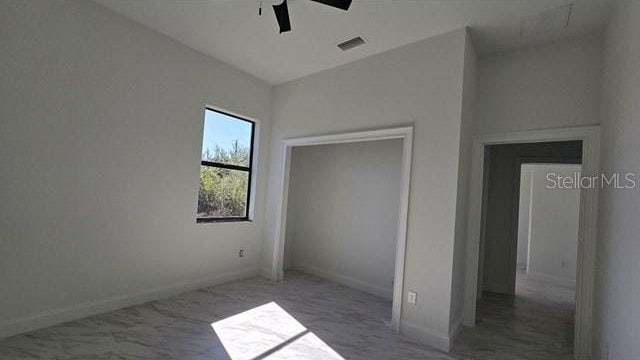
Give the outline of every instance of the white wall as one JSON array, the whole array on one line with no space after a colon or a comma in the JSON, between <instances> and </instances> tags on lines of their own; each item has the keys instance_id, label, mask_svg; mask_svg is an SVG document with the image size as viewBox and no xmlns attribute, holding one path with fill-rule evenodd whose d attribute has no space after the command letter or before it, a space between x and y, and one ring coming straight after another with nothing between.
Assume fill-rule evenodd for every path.
<instances>
[{"instance_id":1,"label":"white wall","mask_svg":"<svg viewBox=\"0 0 640 360\"><path fill-rule=\"evenodd\" d=\"M538 129L600 124L599 112L601 91L602 53L602 36L597 33L580 37L572 38L545 45L482 56L478 59L476 134L483 134Z\"/></svg>"},{"instance_id":2,"label":"white wall","mask_svg":"<svg viewBox=\"0 0 640 360\"><path fill-rule=\"evenodd\" d=\"M525 164L521 166L520 189L518 216L517 265L519 269L525 269L527 264L528 256L530 215L531 201L531 190L532 186L531 181L531 168Z\"/></svg>"},{"instance_id":3,"label":"white wall","mask_svg":"<svg viewBox=\"0 0 640 360\"><path fill-rule=\"evenodd\" d=\"M281 195L282 140L286 138L413 124L414 135L404 290L412 290L418 293L417 305L410 305L403 301L402 330L424 341L443 348L449 347L450 310L459 159L464 56L466 37L465 30L458 30L363 59L337 68L325 71L276 87L275 94L269 174L267 237L263 247L263 271L270 271L274 252L276 219L275 210Z\"/></svg>"},{"instance_id":4,"label":"white wall","mask_svg":"<svg viewBox=\"0 0 640 360\"><path fill-rule=\"evenodd\" d=\"M10 1L0 1L0 223L0 336L145 300L173 292L257 273L263 225L267 146L260 149L255 222L249 223L195 224L204 104L209 104L261 120L261 138L268 139L268 123L271 110L271 86L190 49L88 1ZM247 257L238 259L239 248L247 249Z\"/></svg>"},{"instance_id":5,"label":"white wall","mask_svg":"<svg viewBox=\"0 0 640 360\"><path fill-rule=\"evenodd\" d=\"M640 333L640 254L638 208L640 201L640 193L637 188L625 190L606 188L601 193L599 228L598 268L599 282L597 289L596 319L600 328L597 340L603 359L615 360L640 359L640 343L637 338ZM632 172L637 174L640 170L640 148L637 143L640 133L640 31L640 3L633 1L621 1L615 6L606 35L605 48L602 126L602 165L604 173L619 172Z\"/></svg>"},{"instance_id":6,"label":"white wall","mask_svg":"<svg viewBox=\"0 0 640 360\"><path fill-rule=\"evenodd\" d=\"M392 298L396 247L397 226L400 192L402 150L403 140L390 140L316 146L297 147L292 150L288 216L289 232L286 239L293 268L327 278L390 299Z\"/></svg>"},{"instance_id":7,"label":"white wall","mask_svg":"<svg viewBox=\"0 0 640 360\"><path fill-rule=\"evenodd\" d=\"M530 206L527 273L543 276L552 279L575 284L576 278L578 233L580 196L580 191L577 187L565 188L549 188L554 184L547 179L547 174L553 174L552 179L557 179L556 175L573 178L581 172L581 165L555 164L530 164L522 166L524 171L529 171L531 175L530 188L524 190L530 192ZM521 186L521 194L523 190Z\"/></svg>"}]
</instances>

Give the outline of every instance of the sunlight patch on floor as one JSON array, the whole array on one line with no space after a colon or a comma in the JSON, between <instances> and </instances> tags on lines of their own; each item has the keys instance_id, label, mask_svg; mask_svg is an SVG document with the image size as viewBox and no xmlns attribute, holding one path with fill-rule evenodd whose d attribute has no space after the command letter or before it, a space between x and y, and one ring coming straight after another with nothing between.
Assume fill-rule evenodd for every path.
<instances>
[{"instance_id":1,"label":"sunlight patch on floor","mask_svg":"<svg viewBox=\"0 0 640 360\"><path fill-rule=\"evenodd\" d=\"M301 324L292 316L274 302L271 302L213 323L211 325L231 360L292 359L345 360L340 355L314 334Z\"/></svg>"}]
</instances>

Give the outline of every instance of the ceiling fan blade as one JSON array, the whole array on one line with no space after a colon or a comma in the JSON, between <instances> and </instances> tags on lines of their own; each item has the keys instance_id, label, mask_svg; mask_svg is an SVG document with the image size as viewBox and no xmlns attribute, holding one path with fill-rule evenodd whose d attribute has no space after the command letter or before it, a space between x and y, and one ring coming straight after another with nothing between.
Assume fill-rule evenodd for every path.
<instances>
[{"instance_id":1,"label":"ceiling fan blade","mask_svg":"<svg viewBox=\"0 0 640 360\"><path fill-rule=\"evenodd\" d=\"M291 30L291 26L287 4L287 0L284 0L281 4L277 5L273 5L274 12L278 23L280 28L280 33L287 32Z\"/></svg>"},{"instance_id":2,"label":"ceiling fan blade","mask_svg":"<svg viewBox=\"0 0 640 360\"><path fill-rule=\"evenodd\" d=\"M344 10L348 10L351 4L352 0L311 0L313 1L330 6Z\"/></svg>"}]
</instances>

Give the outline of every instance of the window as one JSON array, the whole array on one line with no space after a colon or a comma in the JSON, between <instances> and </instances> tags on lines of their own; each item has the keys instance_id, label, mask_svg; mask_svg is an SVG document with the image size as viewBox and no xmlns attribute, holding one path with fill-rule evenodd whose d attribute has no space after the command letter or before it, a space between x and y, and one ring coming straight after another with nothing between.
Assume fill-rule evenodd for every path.
<instances>
[{"instance_id":1,"label":"window","mask_svg":"<svg viewBox=\"0 0 640 360\"><path fill-rule=\"evenodd\" d=\"M253 145L255 124L248 120L206 108L205 111L204 130L201 161L197 213L197 222L234 221L249 220L248 214L249 208Z\"/></svg>"}]
</instances>

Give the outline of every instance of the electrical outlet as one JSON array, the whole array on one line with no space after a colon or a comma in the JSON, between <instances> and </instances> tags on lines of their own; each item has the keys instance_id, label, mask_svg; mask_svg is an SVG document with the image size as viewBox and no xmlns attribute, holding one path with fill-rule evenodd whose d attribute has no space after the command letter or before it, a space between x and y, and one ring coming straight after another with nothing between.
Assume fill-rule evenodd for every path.
<instances>
[{"instance_id":1,"label":"electrical outlet","mask_svg":"<svg viewBox=\"0 0 640 360\"><path fill-rule=\"evenodd\" d=\"M409 291L408 294L408 300L407 298L408 303L413 304L415 305L416 303L417 297L417 293L412 291Z\"/></svg>"},{"instance_id":2,"label":"electrical outlet","mask_svg":"<svg viewBox=\"0 0 640 360\"><path fill-rule=\"evenodd\" d=\"M238 254L239 258L243 258L245 255L245 251L244 249L240 249Z\"/></svg>"}]
</instances>

